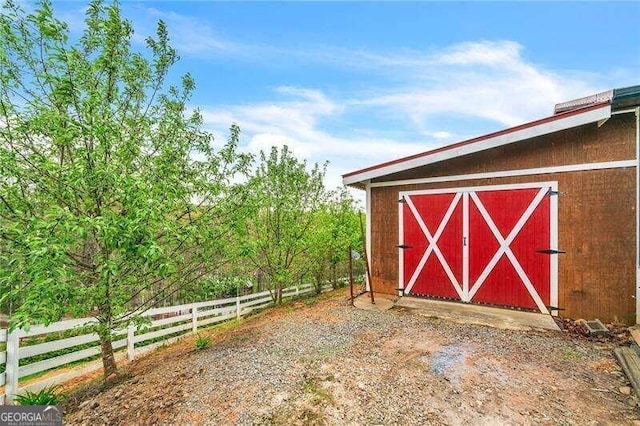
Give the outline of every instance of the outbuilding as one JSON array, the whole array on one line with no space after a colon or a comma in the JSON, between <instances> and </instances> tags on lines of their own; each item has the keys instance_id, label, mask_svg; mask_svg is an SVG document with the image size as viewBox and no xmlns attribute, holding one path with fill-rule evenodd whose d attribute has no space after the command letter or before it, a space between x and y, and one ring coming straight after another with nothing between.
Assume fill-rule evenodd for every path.
<instances>
[{"instance_id":1,"label":"outbuilding","mask_svg":"<svg viewBox=\"0 0 640 426\"><path fill-rule=\"evenodd\" d=\"M376 165L344 175L343 184L366 190L367 248L373 291L406 296L434 298L528 310L575 319L580 318L634 324L640 320L639 181L640 85L613 90L556 105L552 116L511 128L422 153Z\"/></svg>"}]
</instances>

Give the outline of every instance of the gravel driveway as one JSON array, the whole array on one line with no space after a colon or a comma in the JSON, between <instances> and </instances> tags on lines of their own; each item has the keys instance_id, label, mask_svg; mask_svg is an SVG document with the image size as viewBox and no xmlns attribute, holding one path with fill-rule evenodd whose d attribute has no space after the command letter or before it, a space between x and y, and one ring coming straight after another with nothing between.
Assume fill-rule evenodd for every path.
<instances>
[{"instance_id":1,"label":"gravel driveway","mask_svg":"<svg viewBox=\"0 0 640 426\"><path fill-rule=\"evenodd\" d=\"M64 418L68 424L487 424L574 424L633 423L640 417L633 398L625 394L627 383L612 354L612 344L576 339L560 332L510 331L449 322L412 311L395 309L385 312L362 311L349 307L345 291L338 291L311 305L302 302L261 313L236 327L210 332L213 343L210 348L195 352L192 337L135 362L129 368L129 376L119 384L94 396L84 392L86 400Z\"/></svg>"}]
</instances>

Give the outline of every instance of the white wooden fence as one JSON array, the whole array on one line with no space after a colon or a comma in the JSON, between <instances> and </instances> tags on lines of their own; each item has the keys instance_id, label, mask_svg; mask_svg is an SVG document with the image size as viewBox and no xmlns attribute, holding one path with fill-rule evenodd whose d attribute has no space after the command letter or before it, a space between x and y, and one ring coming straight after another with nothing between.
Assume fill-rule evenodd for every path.
<instances>
[{"instance_id":1,"label":"white wooden fence","mask_svg":"<svg viewBox=\"0 0 640 426\"><path fill-rule=\"evenodd\" d=\"M53 384L57 384L86 373L102 368L101 360L86 362L82 365L22 387L19 386L19 380L24 377L50 370L63 368L71 363L98 356L100 352L99 339L97 333L89 333L68 337L61 337L56 340L46 339L46 335L56 332L60 336L61 332L80 328L95 322L95 317L61 321L45 326L40 325L31 327L29 331L0 329L0 348L4 342L7 350L0 352L0 366L5 365L5 372L0 374L0 404L11 404L17 394L26 390L36 391ZM117 361L126 358L131 361L139 354L169 343L190 333L196 333L199 327L203 327L248 314L253 310L269 306L273 303L269 291L265 291L244 296L166 307L150 309L140 316L149 317L150 322L138 329L134 326L115 331L113 345L114 352L126 346L126 350L116 354ZM315 286L308 284L283 290L283 298L288 298L313 292ZM45 337L42 343L28 344L27 339L37 336ZM41 355L68 349L67 353L60 355L52 354L49 358ZM30 362L24 360L38 355L45 359ZM323 291L330 290L332 286L324 286ZM21 346L21 340L29 345ZM81 346L75 350L70 349Z\"/></svg>"}]
</instances>

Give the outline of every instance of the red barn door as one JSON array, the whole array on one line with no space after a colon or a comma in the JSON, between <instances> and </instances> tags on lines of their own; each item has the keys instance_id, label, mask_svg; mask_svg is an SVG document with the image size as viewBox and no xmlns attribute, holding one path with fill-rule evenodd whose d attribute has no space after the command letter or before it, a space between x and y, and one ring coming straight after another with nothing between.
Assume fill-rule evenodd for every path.
<instances>
[{"instance_id":1,"label":"red barn door","mask_svg":"<svg viewBox=\"0 0 640 426\"><path fill-rule=\"evenodd\" d=\"M557 244L551 212L555 207L555 183L547 184L532 184L425 191L403 192L400 207L400 288L407 294L538 310L548 314L548 306L556 304L556 261L552 254Z\"/></svg>"},{"instance_id":2,"label":"red barn door","mask_svg":"<svg viewBox=\"0 0 640 426\"><path fill-rule=\"evenodd\" d=\"M404 224L404 245L408 246L404 251L404 275L406 279L404 289L414 295L440 297L452 299L463 300L462 257L461 243L463 235L462 230L463 211L460 192L440 194L405 196L403 214Z\"/></svg>"}]
</instances>

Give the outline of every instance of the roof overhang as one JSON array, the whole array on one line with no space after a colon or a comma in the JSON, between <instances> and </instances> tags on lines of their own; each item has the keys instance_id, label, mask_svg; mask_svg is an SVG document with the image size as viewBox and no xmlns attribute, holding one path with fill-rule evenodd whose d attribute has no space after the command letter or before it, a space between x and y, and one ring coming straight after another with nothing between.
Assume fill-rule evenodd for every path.
<instances>
[{"instance_id":1,"label":"roof overhang","mask_svg":"<svg viewBox=\"0 0 640 426\"><path fill-rule=\"evenodd\" d=\"M343 175L343 184L362 188L364 182L391 174L435 163L521 141L596 122L610 118L611 114L611 104L606 102L566 112L511 128L411 156L373 166Z\"/></svg>"}]
</instances>

